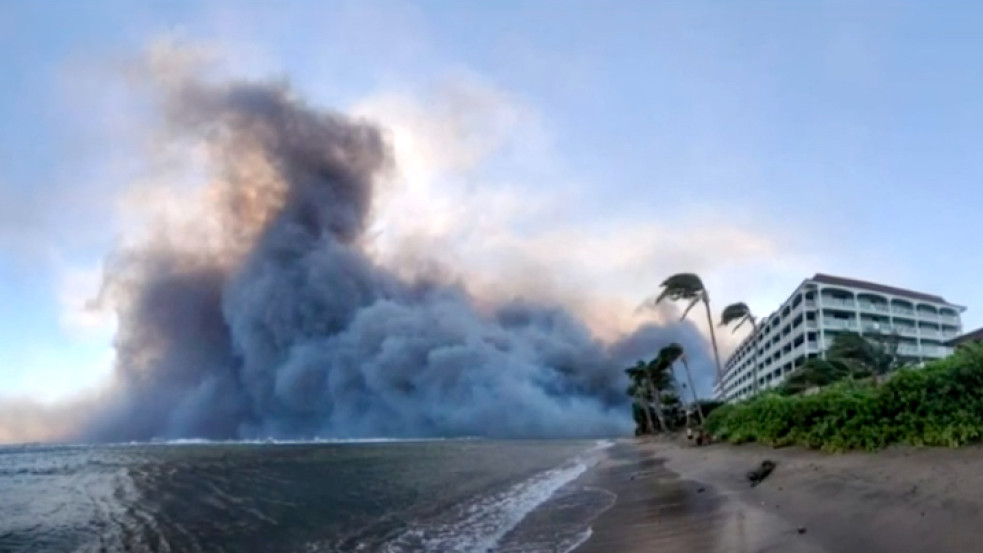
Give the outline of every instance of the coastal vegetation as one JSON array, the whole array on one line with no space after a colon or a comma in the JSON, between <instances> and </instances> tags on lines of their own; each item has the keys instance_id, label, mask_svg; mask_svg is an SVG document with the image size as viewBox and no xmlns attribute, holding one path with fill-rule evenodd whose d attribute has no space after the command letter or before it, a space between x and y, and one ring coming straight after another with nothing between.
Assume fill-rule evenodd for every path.
<instances>
[{"instance_id":1,"label":"coastal vegetation","mask_svg":"<svg viewBox=\"0 0 983 553\"><path fill-rule=\"evenodd\" d=\"M673 301L685 301L689 302L680 318L685 319L689 312L700 302L704 304L714 355L718 379L722 377L722 368L711 312L709 295L700 277L693 273L679 273L670 276L663 281L660 286L662 290L659 295L646 301L642 307L653 308L666 299Z\"/></svg>"},{"instance_id":2,"label":"coastal vegetation","mask_svg":"<svg viewBox=\"0 0 983 553\"><path fill-rule=\"evenodd\" d=\"M681 345L668 344L650 363L641 362L627 371L632 383L627 392L632 396L636 434L672 431L699 422L714 438L739 443L754 441L777 447L795 445L832 452L854 449L876 450L892 444L956 447L983 441L983 345L965 346L949 357L915 365L898 354L899 335L838 333L823 356L808 359L775 388L759 394L757 373L752 375L755 383L753 397L737 403L699 402ZM663 280L661 294L644 302L643 307L653 308L665 300L688 302L681 320L700 302L705 308L718 376L722 373L708 293L699 275L681 272ZM758 322L745 302L738 302L724 307L717 326L737 330L748 324L755 336ZM676 382L673 369L677 362L683 362L690 393L684 397L685 384Z\"/></svg>"},{"instance_id":3,"label":"coastal vegetation","mask_svg":"<svg viewBox=\"0 0 983 553\"><path fill-rule=\"evenodd\" d=\"M720 404L716 402L700 401L696 393L684 350L678 343L670 343L659 351L658 355L649 362L640 361L625 371L629 376L630 384L626 392L632 399L633 416L636 423L636 435L680 430L692 422L703 425L705 414ZM680 382L675 375L676 366L682 366L686 382Z\"/></svg>"},{"instance_id":4,"label":"coastal vegetation","mask_svg":"<svg viewBox=\"0 0 983 553\"><path fill-rule=\"evenodd\" d=\"M684 350L678 343L671 343L661 349L657 356L649 362L638 361L635 366L625 369L631 383L626 392L632 399L632 411L636 426L636 435L679 430L694 422L703 425L707 414L724 403L716 401L699 399ZM665 300L689 302L679 320L684 319L697 304L704 303L718 378L723 374L710 306L709 294L700 277L693 273L677 273L665 279L660 286L662 290L657 296L647 299L640 307L652 309ZM734 332L747 322L756 330L756 321L746 303L736 303L727 306L722 313L720 326L733 326ZM677 362L682 365L686 379L685 383L679 383L675 377L674 368ZM692 397L688 402L684 395ZM684 393L688 387L689 395Z\"/></svg>"},{"instance_id":5,"label":"coastal vegetation","mask_svg":"<svg viewBox=\"0 0 983 553\"><path fill-rule=\"evenodd\" d=\"M929 362L920 367L902 365L890 351L890 339L883 343L861 337L841 338L838 349L831 347L826 360L815 360L801 367L786 387L718 408L707 419L706 430L716 438L736 443L754 441L777 447L795 445L835 452L853 449L876 450L892 444L956 447L983 441L983 345L964 347L947 358ZM807 384L823 385L823 381L833 381L813 393L800 393Z\"/></svg>"}]
</instances>

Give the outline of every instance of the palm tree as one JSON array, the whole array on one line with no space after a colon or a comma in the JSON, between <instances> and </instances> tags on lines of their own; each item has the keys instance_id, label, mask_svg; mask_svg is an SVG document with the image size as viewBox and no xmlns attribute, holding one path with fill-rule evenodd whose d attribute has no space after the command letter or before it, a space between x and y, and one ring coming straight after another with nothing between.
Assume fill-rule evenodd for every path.
<instances>
[{"instance_id":1,"label":"palm tree","mask_svg":"<svg viewBox=\"0 0 983 553\"><path fill-rule=\"evenodd\" d=\"M645 398L648 394L648 377L646 367L644 361L639 361L635 366L625 370L631 380L631 383L627 391L628 395L632 397L635 404L643 414L643 418L646 424L646 431L654 434L655 426L648 400Z\"/></svg>"},{"instance_id":2,"label":"palm tree","mask_svg":"<svg viewBox=\"0 0 983 553\"><path fill-rule=\"evenodd\" d=\"M661 283L662 291L657 297L646 300L642 307L653 308L666 298L672 301L685 300L689 302L680 319L684 319L691 309L698 303L702 301L705 307L716 365L718 383L722 378L722 369L712 319L709 296L699 276L694 273L679 273L670 276Z\"/></svg>"},{"instance_id":3,"label":"palm tree","mask_svg":"<svg viewBox=\"0 0 983 553\"><path fill-rule=\"evenodd\" d=\"M693 398L693 405L695 406L701 425L704 421L704 416L701 409L692 377L685 354L683 347L680 344L673 342L661 349L659 353L658 358L671 367L677 360L682 363Z\"/></svg>"},{"instance_id":4,"label":"palm tree","mask_svg":"<svg viewBox=\"0 0 983 553\"><path fill-rule=\"evenodd\" d=\"M787 394L797 394L814 387L822 387L847 378L867 377L871 373L854 362L844 359L835 358L831 359L822 359L817 357L808 359L788 377L782 385L782 390Z\"/></svg>"},{"instance_id":5,"label":"palm tree","mask_svg":"<svg viewBox=\"0 0 983 553\"><path fill-rule=\"evenodd\" d=\"M836 336L827 353L827 358L833 360L842 360L848 362L857 367L860 371L869 373L877 384L882 375L892 372L902 367L905 363L898 354L900 337L897 333L889 334L873 333L865 336L855 333L844 333Z\"/></svg>"},{"instance_id":6,"label":"palm tree","mask_svg":"<svg viewBox=\"0 0 983 553\"><path fill-rule=\"evenodd\" d=\"M746 303L738 302L729 305L725 307L721 314L719 326L723 327L728 326L737 321L731 332L735 332L748 321L752 327L752 333L751 338L753 353L752 359L753 367L752 375L754 384L753 389L755 395L759 392L758 369L758 348L757 344L758 336L758 328L756 320Z\"/></svg>"},{"instance_id":7,"label":"palm tree","mask_svg":"<svg viewBox=\"0 0 983 553\"><path fill-rule=\"evenodd\" d=\"M646 382L653 406L661 431L665 433L668 429L661 399L662 393L672 387L672 379L671 375L661 363L658 357L646 364L640 361L638 362L646 376Z\"/></svg>"},{"instance_id":8,"label":"palm tree","mask_svg":"<svg viewBox=\"0 0 983 553\"><path fill-rule=\"evenodd\" d=\"M867 337L854 333L843 333L836 336L826 353L826 359L810 358L791 375L782 386L787 393L797 393L809 388L825 386L844 379L872 378L876 385L881 376L901 368L905 363L897 354L899 336L875 334Z\"/></svg>"}]
</instances>

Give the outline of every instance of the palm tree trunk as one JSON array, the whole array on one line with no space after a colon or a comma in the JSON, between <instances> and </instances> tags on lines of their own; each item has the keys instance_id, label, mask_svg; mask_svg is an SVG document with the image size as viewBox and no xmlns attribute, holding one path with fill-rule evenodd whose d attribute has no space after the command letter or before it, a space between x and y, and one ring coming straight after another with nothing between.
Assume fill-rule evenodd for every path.
<instances>
[{"instance_id":1,"label":"palm tree trunk","mask_svg":"<svg viewBox=\"0 0 983 553\"><path fill-rule=\"evenodd\" d=\"M636 393L636 402L641 410L643 411L645 423L646 423L645 433L650 433L654 434L655 426L648 404L644 397L644 393Z\"/></svg>"},{"instance_id":2,"label":"palm tree trunk","mask_svg":"<svg viewBox=\"0 0 983 553\"><path fill-rule=\"evenodd\" d=\"M722 379L722 369L720 361L719 352L716 339L708 295L704 294L703 300L705 307L711 337L717 372L717 382L719 383Z\"/></svg>"},{"instance_id":3,"label":"palm tree trunk","mask_svg":"<svg viewBox=\"0 0 983 553\"><path fill-rule=\"evenodd\" d=\"M651 378L647 378L648 387L653 399L653 405L659 424L660 429L663 433L667 432L667 428L664 417L658 391L657 391Z\"/></svg>"},{"instance_id":4,"label":"palm tree trunk","mask_svg":"<svg viewBox=\"0 0 983 553\"><path fill-rule=\"evenodd\" d=\"M705 422L704 416L702 412L702 407L700 406L693 379L686 360L684 356L679 359L682 362L693 397L693 404L695 405L701 425Z\"/></svg>"}]
</instances>

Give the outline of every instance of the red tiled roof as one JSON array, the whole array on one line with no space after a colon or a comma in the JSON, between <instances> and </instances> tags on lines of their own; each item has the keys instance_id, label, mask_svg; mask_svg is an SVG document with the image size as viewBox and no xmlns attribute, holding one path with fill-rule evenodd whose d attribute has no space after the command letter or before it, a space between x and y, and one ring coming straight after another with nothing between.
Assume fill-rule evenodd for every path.
<instances>
[{"instance_id":1,"label":"red tiled roof","mask_svg":"<svg viewBox=\"0 0 983 553\"><path fill-rule=\"evenodd\" d=\"M812 280L820 283L850 287L861 288L877 292L910 298L912 299L933 302L950 304L940 296L918 292L864 281L817 273L812 278Z\"/></svg>"},{"instance_id":2,"label":"red tiled roof","mask_svg":"<svg viewBox=\"0 0 983 553\"><path fill-rule=\"evenodd\" d=\"M944 343L947 346L956 346L970 342L983 341L983 328L981 328L976 330L956 337Z\"/></svg>"}]
</instances>

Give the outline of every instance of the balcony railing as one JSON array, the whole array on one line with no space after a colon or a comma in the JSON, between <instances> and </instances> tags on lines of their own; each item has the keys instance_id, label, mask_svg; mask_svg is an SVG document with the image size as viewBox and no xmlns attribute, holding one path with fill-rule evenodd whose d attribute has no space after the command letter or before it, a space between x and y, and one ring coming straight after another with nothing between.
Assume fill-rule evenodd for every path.
<instances>
[{"instance_id":1,"label":"balcony railing","mask_svg":"<svg viewBox=\"0 0 983 553\"><path fill-rule=\"evenodd\" d=\"M858 303L859 308L864 311L887 313L891 311L888 305L883 303L867 302L862 301Z\"/></svg>"},{"instance_id":2,"label":"balcony railing","mask_svg":"<svg viewBox=\"0 0 983 553\"><path fill-rule=\"evenodd\" d=\"M913 309L902 307L896 306L892 306L891 311L892 313L900 315L914 316L915 312Z\"/></svg>"},{"instance_id":3,"label":"balcony railing","mask_svg":"<svg viewBox=\"0 0 983 553\"><path fill-rule=\"evenodd\" d=\"M939 338L940 336L939 331L931 329L919 329L919 336L926 338Z\"/></svg>"},{"instance_id":4,"label":"balcony railing","mask_svg":"<svg viewBox=\"0 0 983 553\"><path fill-rule=\"evenodd\" d=\"M917 314L918 318L925 320L938 320L938 314L933 312L923 311L918 311Z\"/></svg>"},{"instance_id":5,"label":"balcony railing","mask_svg":"<svg viewBox=\"0 0 983 553\"><path fill-rule=\"evenodd\" d=\"M856 320L850 319L823 318L823 325L828 328L853 329L857 329L857 325Z\"/></svg>"},{"instance_id":6,"label":"balcony railing","mask_svg":"<svg viewBox=\"0 0 983 553\"><path fill-rule=\"evenodd\" d=\"M943 315L938 318L944 323L958 325L959 321L958 317L945 315Z\"/></svg>"},{"instance_id":7,"label":"balcony railing","mask_svg":"<svg viewBox=\"0 0 983 553\"><path fill-rule=\"evenodd\" d=\"M813 300L805 300L804 303L804 307L808 309L814 309L816 306L816 302Z\"/></svg>"},{"instance_id":8,"label":"balcony railing","mask_svg":"<svg viewBox=\"0 0 983 553\"><path fill-rule=\"evenodd\" d=\"M821 301L823 307L843 307L851 309L856 309L856 303L852 300L845 300L833 298L822 298Z\"/></svg>"},{"instance_id":9,"label":"balcony railing","mask_svg":"<svg viewBox=\"0 0 983 553\"><path fill-rule=\"evenodd\" d=\"M879 322L866 321L862 321L861 326L862 330L866 332L877 332L885 334L888 334L892 332L892 327L890 324Z\"/></svg>"},{"instance_id":10,"label":"balcony railing","mask_svg":"<svg viewBox=\"0 0 983 553\"><path fill-rule=\"evenodd\" d=\"M950 353L950 349L944 346L928 345L922 345L921 347L922 355L930 357L944 357Z\"/></svg>"},{"instance_id":11,"label":"balcony railing","mask_svg":"<svg viewBox=\"0 0 983 553\"><path fill-rule=\"evenodd\" d=\"M904 355L920 355L920 350L917 345L900 345L898 348L898 353Z\"/></svg>"},{"instance_id":12,"label":"balcony railing","mask_svg":"<svg viewBox=\"0 0 983 553\"><path fill-rule=\"evenodd\" d=\"M906 336L913 336L917 335L917 330L915 327L903 326L895 325L894 329L898 334Z\"/></svg>"},{"instance_id":13,"label":"balcony railing","mask_svg":"<svg viewBox=\"0 0 983 553\"><path fill-rule=\"evenodd\" d=\"M922 346L904 344L898 347L898 353L904 355L930 357L943 357L947 355L951 352L950 348L944 346L932 345L920 345Z\"/></svg>"}]
</instances>

